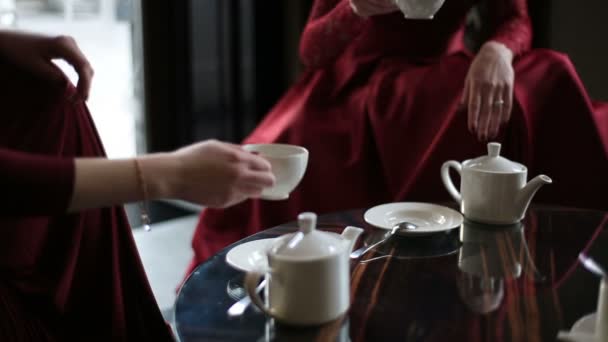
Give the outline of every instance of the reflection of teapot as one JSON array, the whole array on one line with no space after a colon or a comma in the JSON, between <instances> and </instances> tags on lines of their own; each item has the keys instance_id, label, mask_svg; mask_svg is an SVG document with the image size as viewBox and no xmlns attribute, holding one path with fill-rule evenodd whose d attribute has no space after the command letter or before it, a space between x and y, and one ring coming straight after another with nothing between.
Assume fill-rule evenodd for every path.
<instances>
[{"instance_id":1,"label":"reflection of teapot","mask_svg":"<svg viewBox=\"0 0 608 342\"><path fill-rule=\"evenodd\" d=\"M348 227L340 235L316 230L316 215L312 213L303 213L298 216L299 232L279 237L267 252L269 269L248 272L245 279L245 287L254 304L268 315L284 323L299 325L315 325L331 321L343 315L350 306L350 253L359 235L364 231L360 228ZM268 278L268 308L262 301L255 289L260 279L265 274Z\"/></svg>"},{"instance_id":2,"label":"reflection of teapot","mask_svg":"<svg viewBox=\"0 0 608 342\"><path fill-rule=\"evenodd\" d=\"M536 191L544 184L548 184L553 181L546 175L539 175L526 184L527 172L526 167L500 156L500 143L488 143L488 155L460 163L455 161L446 161L441 168L441 176L444 184L450 194L461 206L461 211L467 219L490 224L512 224L521 220L524 216L527 208ZM450 167L454 168L461 176L460 194L456 189L450 177L449 172Z\"/></svg>"},{"instance_id":3,"label":"reflection of teapot","mask_svg":"<svg viewBox=\"0 0 608 342\"><path fill-rule=\"evenodd\" d=\"M504 279L519 278L522 272L521 252L526 251L523 233L523 225L519 223L512 225L498 228L469 221L464 221L460 231L460 238L462 245L459 255L458 266L462 273L459 280L458 287L460 296L469 309L476 313L487 314L497 309L502 302L504 295Z\"/></svg>"},{"instance_id":4,"label":"reflection of teapot","mask_svg":"<svg viewBox=\"0 0 608 342\"><path fill-rule=\"evenodd\" d=\"M459 267L463 272L481 277L506 278L519 278L522 272L522 258L527 257L523 254L527 251L525 239L523 235L523 225L519 223L512 225L498 228L469 221L465 221L462 226L460 232L460 238L462 245L459 255Z\"/></svg>"},{"instance_id":5,"label":"reflection of teapot","mask_svg":"<svg viewBox=\"0 0 608 342\"><path fill-rule=\"evenodd\" d=\"M469 309L475 313L486 314L498 309L504 297L504 281L502 278L486 277L482 277L475 275L464 273L462 273L459 279L458 286L458 290L460 297Z\"/></svg>"},{"instance_id":6,"label":"reflection of teapot","mask_svg":"<svg viewBox=\"0 0 608 342\"><path fill-rule=\"evenodd\" d=\"M444 0L394 0L395 4L396 4L407 19L433 19L434 16L444 3Z\"/></svg>"},{"instance_id":7,"label":"reflection of teapot","mask_svg":"<svg viewBox=\"0 0 608 342\"><path fill-rule=\"evenodd\" d=\"M272 319L266 319L264 336L258 339L257 342L279 342L283 341L292 342L307 342L323 340L323 341L342 342L350 342L350 327L348 314L341 319L335 320L322 326L300 327L296 327L277 323Z\"/></svg>"},{"instance_id":8,"label":"reflection of teapot","mask_svg":"<svg viewBox=\"0 0 608 342\"><path fill-rule=\"evenodd\" d=\"M537 268L528 248L527 242L524 235L524 227L521 222L512 225L502 226L487 225L465 220L460 231L460 239L462 243L459 256L459 267L463 272L479 276L505 278L503 279L518 278L524 273L531 281L540 282L546 280Z\"/></svg>"},{"instance_id":9,"label":"reflection of teapot","mask_svg":"<svg viewBox=\"0 0 608 342\"><path fill-rule=\"evenodd\" d=\"M524 233L524 227L521 223L505 226L498 226L486 225L465 220L460 231L460 238L462 245L459 253L458 266L462 272L458 283L459 293L463 301L472 311L484 314L496 310L500 305L504 296L504 280L518 279L524 272L534 281L543 281L543 277L537 269L530 255Z\"/></svg>"}]
</instances>

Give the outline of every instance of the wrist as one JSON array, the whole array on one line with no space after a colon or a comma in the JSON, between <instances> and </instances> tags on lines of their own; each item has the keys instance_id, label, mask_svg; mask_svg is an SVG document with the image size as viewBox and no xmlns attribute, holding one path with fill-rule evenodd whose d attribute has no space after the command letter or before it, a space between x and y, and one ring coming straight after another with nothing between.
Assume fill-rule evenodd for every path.
<instances>
[{"instance_id":1,"label":"wrist","mask_svg":"<svg viewBox=\"0 0 608 342\"><path fill-rule=\"evenodd\" d=\"M176 185L176 178L177 161L168 153L156 153L143 156L137 158L142 175L142 187L146 187L148 197L147 200L150 200L164 198L170 198L174 196Z\"/></svg>"},{"instance_id":2,"label":"wrist","mask_svg":"<svg viewBox=\"0 0 608 342\"><path fill-rule=\"evenodd\" d=\"M510 63L512 63L514 56L512 50L502 43L495 41L487 41L482 47L480 52L496 54L500 55Z\"/></svg>"}]
</instances>

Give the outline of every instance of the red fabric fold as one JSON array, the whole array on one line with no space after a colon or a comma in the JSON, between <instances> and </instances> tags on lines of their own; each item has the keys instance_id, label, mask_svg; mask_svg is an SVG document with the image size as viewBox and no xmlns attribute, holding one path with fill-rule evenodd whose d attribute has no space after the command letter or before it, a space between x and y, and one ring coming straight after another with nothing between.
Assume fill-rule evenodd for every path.
<instances>
[{"instance_id":1,"label":"red fabric fold","mask_svg":"<svg viewBox=\"0 0 608 342\"><path fill-rule=\"evenodd\" d=\"M1 175L13 180L2 179L9 192L2 201L7 207L0 209L0 323L0 337L14 337L21 341L64 341L68 340L89 341L117 341L162 340L171 341L172 337L157 306L138 255L129 225L122 207L117 207L89 210L74 214L66 214L65 209L72 191L73 177L73 158L105 156L102 145L85 104L73 98L75 90L66 79L63 84L55 84L36 78L0 60L0 104L0 158L3 168Z\"/></svg>"}]
</instances>

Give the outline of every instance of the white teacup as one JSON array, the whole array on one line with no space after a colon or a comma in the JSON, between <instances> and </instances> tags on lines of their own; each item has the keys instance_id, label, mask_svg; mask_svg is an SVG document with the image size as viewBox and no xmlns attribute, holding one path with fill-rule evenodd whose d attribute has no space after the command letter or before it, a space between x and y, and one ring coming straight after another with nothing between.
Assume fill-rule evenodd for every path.
<instances>
[{"instance_id":1,"label":"white teacup","mask_svg":"<svg viewBox=\"0 0 608 342\"><path fill-rule=\"evenodd\" d=\"M433 19L434 16L444 3L444 0L394 0L395 4L396 4L407 19Z\"/></svg>"},{"instance_id":2,"label":"white teacup","mask_svg":"<svg viewBox=\"0 0 608 342\"><path fill-rule=\"evenodd\" d=\"M309 151L303 147L294 145L282 144L247 144L242 147L247 151L256 153L268 160L272 167L272 171L276 179L274 186L264 190L261 197L262 199L271 200L285 200L302 179L307 167Z\"/></svg>"}]
</instances>

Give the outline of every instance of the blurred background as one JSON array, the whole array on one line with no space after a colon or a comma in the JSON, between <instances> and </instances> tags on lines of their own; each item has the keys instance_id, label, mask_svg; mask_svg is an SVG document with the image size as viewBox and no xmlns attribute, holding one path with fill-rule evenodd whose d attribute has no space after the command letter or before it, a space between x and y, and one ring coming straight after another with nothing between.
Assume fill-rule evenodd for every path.
<instances>
[{"instance_id":1,"label":"blurred background","mask_svg":"<svg viewBox=\"0 0 608 342\"><path fill-rule=\"evenodd\" d=\"M112 0L0 0L0 26L53 34L66 34L74 37L96 71L91 94L88 104L109 157L116 158L133 156L140 153L170 150L201 139L213 138L238 142L250 132L301 71L298 55L299 36L306 21L312 0L180 0L173 1ZM608 100L608 23L604 17L608 10L608 0L590 0L575 3L568 0L529 0L535 32L534 45L562 51L569 54L593 98ZM169 320L176 287L181 279L190 257L190 239L199 213L202 208L178 201L151 202L150 209L154 226L152 232L146 233L140 229L138 204L126 205L139 249L159 304ZM60 65L74 80L76 76L68 65ZM473 31L484 23L472 22L470 26Z\"/></svg>"},{"instance_id":2,"label":"blurred background","mask_svg":"<svg viewBox=\"0 0 608 342\"><path fill-rule=\"evenodd\" d=\"M238 142L250 132L302 70L297 57L299 37L308 15L312 0L189 0L167 1L117 0L0 0L0 25L50 34L66 34L74 36L96 71L89 105L109 157L128 157L140 153L170 150L201 139L213 138ZM534 47L546 47L569 53L593 99L608 100L608 44L605 37L608 32L608 24L602 16L608 12L608 3L604 0L588 0L582 5L573 6L569 0L535 0L529 2L535 32ZM74 71L63 64L65 71L75 79ZM473 30L484 23L472 24Z\"/></svg>"},{"instance_id":3,"label":"blurred background","mask_svg":"<svg viewBox=\"0 0 608 342\"><path fill-rule=\"evenodd\" d=\"M0 28L14 28L54 35L72 35L95 69L95 75L88 105L109 157L114 158L130 157L141 153L171 150L198 140L210 138L238 142L252 129L300 72L297 51L298 40L312 1L252 0L200 0L180 1L106 0L0 0ZM149 204L153 227L150 233L141 230L139 203L125 206L142 259L159 305L168 321L172 320L172 308L176 290L191 256L190 241L201 207L178 201L157 201ZM68 64L57 62L75 83L78 77Z\"/></svg>"}]
</instances>

